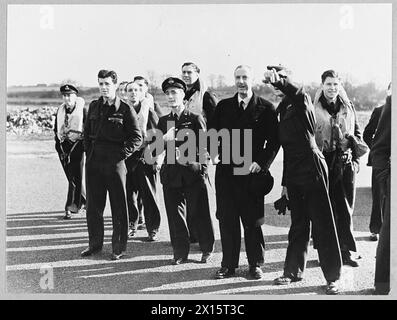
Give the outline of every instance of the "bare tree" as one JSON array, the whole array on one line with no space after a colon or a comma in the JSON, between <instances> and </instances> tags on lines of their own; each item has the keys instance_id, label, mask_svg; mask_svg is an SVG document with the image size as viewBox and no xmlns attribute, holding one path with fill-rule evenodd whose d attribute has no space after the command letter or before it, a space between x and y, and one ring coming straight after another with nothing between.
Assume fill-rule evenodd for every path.
<instances>
[{"instance_id":1,"label":"bare tree","mask_svg":"<svg viewBox=\"0 0 397 320\"><path fill-rule=\"evenodd\" d=\"M225 76L221 75L218 75L217 78L217 88L221 88L225 86Z\"/></svg>"},{"instance_id":2,"label":"bare tree","mask_svg":"<svg viewBox=\"0 0 397 320\"><path fill-rule=\"evenodd\" d=\"M210 74L208 77L208 78L210 85L211 88L214 88L215 84L216 75L214 74Z\"/></svg>"},{"instance_id":3,"label":"bare tree","mask_svg":"<svg viewBox=\"0 0 397 320\"><path fill-rule=\"evenodd\" d=\"M149 89L153 89L158 87L158 74L153 70L149 70L145 73L147 74L147 78L149 82Z\"/></svg>"},{"instance_id":4,"label":"bare tree","mask_svg":"<svg viewBox=\"0 0 397 320\"><path fill-rule=\"evenodd\" d=\"M161 83L166 79L170 77L174 77L174 75L167 73L163 74L161 76Z\"/></svg>"}]
</instances>

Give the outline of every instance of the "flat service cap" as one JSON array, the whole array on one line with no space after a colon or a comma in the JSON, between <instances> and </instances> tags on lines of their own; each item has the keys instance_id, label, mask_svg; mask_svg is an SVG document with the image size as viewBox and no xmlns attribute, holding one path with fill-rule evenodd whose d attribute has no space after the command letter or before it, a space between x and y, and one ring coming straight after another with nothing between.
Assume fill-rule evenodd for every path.
<instances>
[{"instance_id":1,"label":"flat service cap","mask_svg":"<svg viewBox=\"0 0 397 320\"><path fill-rule=\"evenodd\" d=\"M62 94L73 93L77 94L78 92L78 91L73 85L69 84L66 84L60 87L60 91Z\"/></svg>"},{"instance_id":2,"label":"flat service cap","mask_svg":"<svg viewBox=\"0 0 397 320\"><path fill-rule=\"evenodd\" d=\"M186 85L184 81L178 78L174 77L170 77L163 81L162 85L162 89L165 94L165 91L170 87L182 89L185 93L186 91Z\"/></svg>"}]
</instances>

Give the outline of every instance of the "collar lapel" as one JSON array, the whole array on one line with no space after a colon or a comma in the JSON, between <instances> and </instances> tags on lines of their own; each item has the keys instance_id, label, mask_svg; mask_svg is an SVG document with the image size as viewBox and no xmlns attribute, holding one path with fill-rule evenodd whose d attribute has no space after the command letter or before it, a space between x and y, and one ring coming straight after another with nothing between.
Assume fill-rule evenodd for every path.
<instances>
[{"instance_id":1,"label":"collar lapel","mask_svg":"<svg viewBox=\"0 0 397 320\"><path fill-rule=\"evenodd\" d=\"M247 110L251 112L254 111L255 107L257 104L257 97L253 92L253 94L246 108L246 112Z\"/></svg>"},{"instance_id":2,"label":"collar lapel","mask_svg":"<svg viewBox=\"0 0 397 320\"><path fill-rule=\"evenodd\" d=\"M238 93L237 92L233 98L233 102L234 108L239 109Z\"/></svg>"},{"instance_id":3,"label":"collar lapel","mask_svg":"<svg viewBox=\"0 0 397 320\"><path fill-rule=\"evenodd\" d=\"M188 117L188 112L185 108L185 110L183 110L179 118L181 122L185 121Z\"/></svg>"}]
</instances>

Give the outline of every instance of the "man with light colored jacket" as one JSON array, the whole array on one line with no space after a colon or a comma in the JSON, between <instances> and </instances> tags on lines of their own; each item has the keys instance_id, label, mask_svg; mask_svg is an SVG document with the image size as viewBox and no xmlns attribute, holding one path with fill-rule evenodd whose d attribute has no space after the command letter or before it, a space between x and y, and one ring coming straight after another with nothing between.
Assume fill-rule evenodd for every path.
<instances>
[{"instance_id":1,"label":"man with light colored jacket","mask_svg":"<svg viewBox=\"0 0 397 320\"><path fill-rule=\"evenodd\" d=\"M64 171L68 181L68 192L65 207L65 213L63 219L67 220L72 218L72 213L83 213L86 201L86 196L83 181L84 156L83 139L83 128L87 112L84 99L77 96L78 91L77 88L70 84L66 84L60 87L60 91L62 95L64 103L57 110L54 126L55 140L55 147Z\"/></svg>"},{"instance_id":2,"label":"man with light colored jacket","mask_svg":"<svg viewBox=\"0 0 397 320\"><path fill-rule=\"evenodd\" d=\"M327 70L321 75L322 82L322 86L317 92L314 100L315 114L316 119L315 136L317 145L324 155L329 171L329 194L334 214L342 257L343 264L358 268L358 262L351 257L350 251L356 252L356 245L353 233L353 224L352 217L354 209L355 195L355 177L359 170L359 157L365 153L368 148L362 140L362 134L358 124L355 109L343 88L337 73L333 70Z\"/></svg>"}]
</instances>

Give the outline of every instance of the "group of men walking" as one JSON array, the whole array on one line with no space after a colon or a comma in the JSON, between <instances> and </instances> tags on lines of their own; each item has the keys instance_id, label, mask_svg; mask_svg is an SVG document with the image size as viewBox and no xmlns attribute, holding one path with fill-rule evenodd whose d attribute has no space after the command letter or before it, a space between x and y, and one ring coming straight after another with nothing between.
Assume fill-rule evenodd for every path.
<instances>
[{"instance_id":1,"label":"group of men walking","mask_svg":"<svg viewBox=\"0 0 397 320\"><path fill-rule=\"evenodd\" d=\"M59 109L55 126L57 148L61 161L72 161L70 150L80 143L81 156L77 171L77 160L67 174L70 185L65 217L83 207L86 201L81 185L83 150L86 154L87 218L89 245L80 255L89 256L102 250L104 234L103 213L108 191L111 205L113 227L111 260L119 260L126 252L128 236L134 236L142 209L148 233L148 241L156 241L160 222L156 185L158 172L160 176L173 251L173 264L187 263L191 241L198 241L202 253L201 262L206 263L211 259L214 247L214 231L209 203L208 166L211 161L215 166L216 216L218 220L222 246L221 268L214 275L218 279L234 276L239 263L242 223L250 277L257 280L263 277L261 267L264 263L265 243L261 227L264 223L264 196L272 189L273 181L269 169L281 146L284 153L282 187L282 196L291 211L291 226L288 236L288 245L283 274L274 281L278 285L286 285L303 279L310 236L318 252L320 265L327 283L326 294L338 294L342 265L357 267L359 263L351 257L351 251L356 251L352 222L355 196L355 177L359 169L359 159L367 150L367 145L363 142L354 107L344 91L336 71L328 70L321 75L322 85L316 94L313 102L306 92L292 83L287 69L281 66L268 67L264 75L264 82L271 84L281 101L277 108L271 103L253 93L253 71L248 65L240 65L233 71L237 93L232 97L219 101L200 78L200 70L196 64L189 62L182 65L182 78L172 77L165 79L162 86L170 113L162 115L147 90L149 82L141 76L117 86L117 75L114 71L102 70L97 74L101 97L91 102L87 111L76 103L68 103L68 99L76 100L77 89L71 85L60 87L65 102ZM160 132L162 152L156 152L156 132ZM207 133L206 139L214 138L216 143L198 141L203 133ZM190 149L185 147L193 141L194 155L187 160ZM234 148L244 152L244 158L237 157Z\"/></svg>"}]
</instances>

